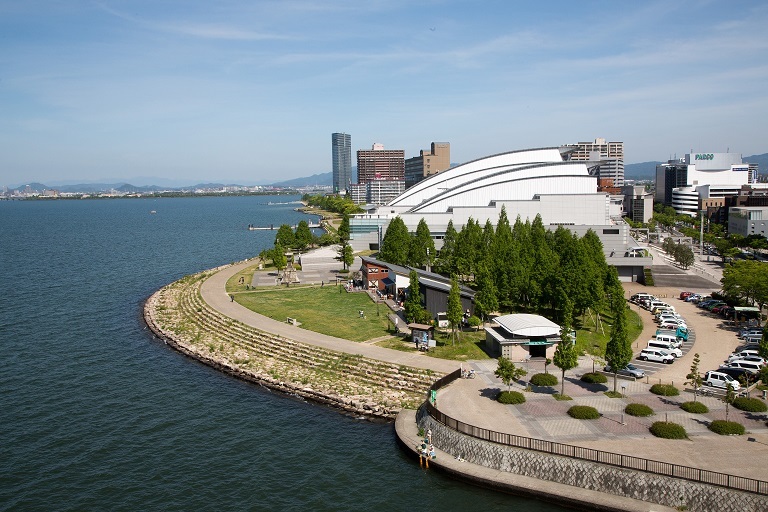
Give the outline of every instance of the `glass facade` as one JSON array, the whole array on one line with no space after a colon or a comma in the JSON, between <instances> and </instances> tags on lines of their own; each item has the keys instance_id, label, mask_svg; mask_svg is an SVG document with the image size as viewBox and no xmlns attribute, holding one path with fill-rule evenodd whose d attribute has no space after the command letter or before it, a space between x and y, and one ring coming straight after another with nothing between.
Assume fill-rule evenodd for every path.
<instances>
[{"instance_id":1,"label":"glass facade","mask_svg":"<svg viewBox=\"0 0 768 512\"><path fill-rule=\"evenodd\" d=\"M351 135L343 133L332 133L332 174L333 188L334 192L344 194L351 183Z\"/></svg>"}]
</instances>

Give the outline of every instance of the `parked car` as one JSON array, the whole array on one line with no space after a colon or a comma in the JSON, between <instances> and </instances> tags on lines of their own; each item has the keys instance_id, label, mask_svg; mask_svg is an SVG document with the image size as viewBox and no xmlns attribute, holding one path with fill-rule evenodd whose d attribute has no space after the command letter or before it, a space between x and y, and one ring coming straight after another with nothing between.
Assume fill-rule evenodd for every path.
<instances>
[{"instance_id":1,"label":"parked car","mask_svg":"<svg viewBox=\"0 0 768 512\"><path fill-rule=\"evenodd\" d=\"M741 383L743 378L745 383L750 383L754 382L757 377L753 374L747 370L740 368L722 368L722 367L717 370L717 372L724 373L729 375Z\"/></svg>"},{"instance_id":2,"label":"parked car","mask_svg":"<svg viewBox=\"0 0 768 512\"><path fill-rule=\"evenodd\" d=\"M753 327L746 327L739 330L738 337L740 338L744 338L748 336L762 336L762 329Z\"/></svg>"},{"instance_id":3,"label":"parked car","mask_svg":"<svg viewBox=\"0 0 768 512\"><path fill-rule=\"evenodd\" d=\"M756 374L759 372L763 365L757 362L744 360L745 359L736 359L725 364L720 367L741 368L749 371L754 374Z\"/></svg>"},{"instance_id":4,"label":"parked car","mask_svg":"<svg viewBox=\"0 0 768 512\"><path fill-rule=\"evenodd\" d=\"M708 386L713 387L726 388L730 384L734 390L738 390L742 388L739 382L731 376L718 370L719 371L707 371L702 382Z\"/></svg>"},{"instance_id":5,"label":"parked car","mask_svg":"<svg viewBox=\"0 0 768 512\"><path fill-rule=\"evenodd\" d=\"M682 300L686 300L689 296L693 295L693 292L687 291L682 291L680 294L679 298Z\"/></svg>"},{"instance_id":6,"label":"parked car","mask_svg":"<svg viewBox=\"0 0 768 512\"><path fill-rule=\"evenodd\" d=\"M655 299L657 298L652 295L647 293L642 292L632 295L630 298L630 302L637 303L638 303L642 300L657 300Z\"/></svg>"},{"instance_id":7,"label":"parked car","mask_svg":"<svg viewBox=\"0 0 768 512\"><path fill-rule=\"evenodd\" d=\"M722 305L718 305L710 309L711 312L716 314L720 314L723 309L728 308L730 307L725 304L720 304Z\"/></svg>"},{"instance_id":8,"label":"parked car","mask_svg":"<svg viewBox=\"0 0 768 512\"><path fill-rule=\"evenodd\" d=\"M672 364L675 359L672 355L665 351L656 349L649 349L647 348L642 350L638 356L637 355L638 359L646 361L661 362L667 364Z\"/></svg>"},{"instance_id":9,"label":"parked car","mask_svg":"<svg viewBox=\"0 0 768 512\"><path fill-rule=\"evenodd\" d=\"M684 299L687 302L692 302L694 303L702 299L702 295L693 293Z\"/></svg>"},{"instance_id":10,"label":"parked car","mask_svg":"<svg viewBox=\"0 0 768 512\"><path fill-rule=\"evenodd\" d=\"M637 379L641 378L645 376L645 372L643 370L636 367L630 363L626 365L623 369L618 370L616 373L620 375L630 376ZM604 368L604 372L613 373L613 371L609 365Z\"/></svg>"},{"instance_id":11,"label":"parked car","mask_svg":"<svg viewBox=\"0 0 768 512\"><path fill-rule=\"evenodd\" d=\"M755 349L746 350L738 351L733 353L729 356L727 362L732 361L738 359L745 359L751 357L759 357L759 351Z\"/></svg>"},{"instance_id":12,"label":"parked car","mask_svg":"<svg viewBox=\"0 0 768 512\"><path fill-rule=\"evenodd\" d=\"M761 366L766 366L766 360L758 355L749 355L742 357L736 357L731 358L726 362L731 362L739 360L747 362L753 362L758 364Z\"/></svg>"},{"instance_id":13,"label":"parked car","mask_svg":"<svg viewBox=\"0 0 768 512\"><path fill-rule=\"evenodd\" d=\"M710 302L703 308L711 312L713 309L719 306L725 305L725 302L721 301L716 301L714 302Z\"/></svg>"},{"instance_id":14,"label":"parked car","mask_svg":"<svg viewBox=\"0 0 768 512\"><path fill-rule=\"evenodd\" d=\"M683 355L682 351L678 348L676 348L674 343L670 343L669 341L655 340L655 339L647 342L647 349L661 350L668 353L676 358L682 357Z\"/></svg>"},{"instance_id":15,"label":"parked car","mask_svg":"<svg viewBox=\"0 0 768 512\"><path fill-rule=\"evenodd\" d=\"M659 328L664 329L675 329L675 330L681 327L687 329L687 325L684 322L680 321L665 321L659 325Z\"/></svg>"}]
</instances>

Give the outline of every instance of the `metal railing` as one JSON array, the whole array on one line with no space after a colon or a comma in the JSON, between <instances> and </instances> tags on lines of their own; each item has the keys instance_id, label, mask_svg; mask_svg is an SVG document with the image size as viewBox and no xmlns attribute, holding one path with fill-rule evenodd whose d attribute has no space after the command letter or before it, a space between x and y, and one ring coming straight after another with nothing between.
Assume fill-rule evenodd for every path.
<instances>
[{"instance_id":1,"label":"metal railing","mask_svg":"<svg viewBox=\"0 0 768 512\"><path fill-rule=\"evenodd\" d=\"M763 495L768 494L768 482L755 479L684 466L632 456L511 434L499 432L479 427L459 421L441 412L428 398L422 405L433 419L454 430L475 438L513 447L562 456L660 475L677 478ZM433 383L429 392L443 387L461 377L461 370L456 370Z\"/></svg>"}]
</instances>

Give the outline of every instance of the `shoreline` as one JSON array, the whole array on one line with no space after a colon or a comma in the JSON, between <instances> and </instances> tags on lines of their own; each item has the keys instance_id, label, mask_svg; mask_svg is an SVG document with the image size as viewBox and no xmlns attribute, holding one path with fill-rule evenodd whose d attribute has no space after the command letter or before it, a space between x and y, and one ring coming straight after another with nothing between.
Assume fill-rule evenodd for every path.
<instances>
[{"instance_id":1,"label":"shoreline","mask_svg":"<svg viewBox=\"0 0 768 512\"><path fill-rule=\"evenodd\" d=\"M182 334L178 324L170 328L167 321L161 321L160 314L169 314L168 303L172 303L176 309L170 311L176 313L191 306L181 302L190 299L177 292L178 297L169 297L171 289L187 282L198 287L186 295L199 294L199 285L214 275L237 264L233 263L188 276L162 287L147 298L143 305L143 320L153 335L178 352L199 362L236 378L333 408L348 415L374 421L394 421L399 411L418 400L422 400L432 382L442 375L431 371L389 363L345 352L317 347L237 323L232 327L242 339L243 345L238 345L239 340L227 341L226 334L196 342L190 340L190 333ZM194 336L201 337L200 333L206 328L205 336L211 336L222 322L232 323L236 321L217 312L206 303L195 303L193 313L198 319ZM257 339L263 339L263 348L271 353L259 360L260 355L253 347ZM226 343L233 343L228 352L217 352L211 349L212 345L222 346ZM327 376L337 366L343 374ZM313 371L326 379L313 378Z\"/></svg>"}]
</instances>

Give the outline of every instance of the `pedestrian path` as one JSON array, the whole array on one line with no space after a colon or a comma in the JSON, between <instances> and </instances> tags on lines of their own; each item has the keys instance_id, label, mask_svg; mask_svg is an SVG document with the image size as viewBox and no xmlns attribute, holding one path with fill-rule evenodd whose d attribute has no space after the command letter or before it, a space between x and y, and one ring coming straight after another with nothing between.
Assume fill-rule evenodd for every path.
<instances>
[{"instance_id":1,"label":"pedestrian path","mask_svg":"<svg viewBox=\"0 0 768 512\"><path fill-rule=\"evenodd\" d=\"M458 368L458 362L428 357L424 353L393 350L364 343L359 343L314 332L269 318L254 312L231 300L226 291L226 282L234 275L246 268L254 265L254 261L246 261L224 268L204 281L201 287L202 299L213 308L223 314L252 327L300 342L332 350L354 354L395 364L416 367L442 373L448 373Z\"/></svg>"}]
</instances>

